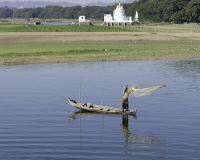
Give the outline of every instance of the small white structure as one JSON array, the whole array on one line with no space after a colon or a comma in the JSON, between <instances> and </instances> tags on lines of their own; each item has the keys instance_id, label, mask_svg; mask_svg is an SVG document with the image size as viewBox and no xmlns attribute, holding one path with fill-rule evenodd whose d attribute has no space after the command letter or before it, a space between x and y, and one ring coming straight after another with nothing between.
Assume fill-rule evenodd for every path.
<instances>
[{"instance_id":1,"label":"small white structure","mask_svg":"<svg viewBox=\"0 0 200 160\"><path fill-rule=\"evenodd\" d=\"M83 24L86 25L91 25L91 21L90 20L86 20L85 16L83 15L81 16L79 16L79 25Z\"/></svg>"},{"instance_id":2,"label":"small white structure","mask_svg":"<svg viewBox=\"0 0 200 160\"><path fill-rule=\"evenodd\" d=\"M130 17L126 17L125 12L124 8L123 10L123 5L120 4L120 1L116 8L113 12L113 16L112 18L111 14L104 14L104 24L107 24L107 26L113 26L116 22L118 25L118 26L122 24L127 25L127 23L131 24L132 25L135 23L139 23L138 17L138 13L136 10L136 14L134 20L132 20L132 17L128 16Z\"/></svg>"},{"instance_id":3,"label":"small white structure","mask_svg":"<svg viewBox=\"0 0 200 160\"><path fill-rule=\"evenodd\" d=\"M138 13L137 10L134 18L134 22L136 23L139 23L138 17Z\"/></svg>"},{"instance_id":4,"label":"small white structure","mask_svg":"<svg viewBox=\"0 0 200 160\"><path fill-rule=\"evenodd\" d=\"M109 22L113 21L113 19L111 15L112 14L104 14L104 22Z\"/></svg>"}]
</instances>

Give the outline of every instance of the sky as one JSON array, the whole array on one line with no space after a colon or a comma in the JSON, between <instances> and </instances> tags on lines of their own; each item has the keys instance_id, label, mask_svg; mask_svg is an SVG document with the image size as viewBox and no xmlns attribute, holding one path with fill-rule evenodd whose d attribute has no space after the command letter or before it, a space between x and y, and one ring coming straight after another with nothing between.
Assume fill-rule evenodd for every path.
<instances>
[{"instance_id":1,"label":"sky","mask_svg":"<svg viewBox=\"0 0 200 160\"><path fill-rule=\"evenodd\" d=\"M86 4L87 3L94 3L100 1L105 3L109 3L113 2L111 3L115 2L118 3L119 1L120 0L62 0L70 3ZM125 0L120 1L123 2Z\"/></svg>"},{"instance_id":2,"label":"sky","mask_svg":"<svg viewBox=\"0 0 200 160\"><path fill-rule=\"evenodd\" d=\"M83 5L89 3L95 3L101 1L99 2L110 3L117 3L121 2L123 5L123 2L129 2L130 3L134 1L135 0L29 0L32 1L62 1L70 3L81 4ZM6 1L11 1L9 0L5 0ZM5 1L3 0L1 0L0 1ZM21 1L23 0L18 0Z\"/></svg>"},{"instance_id":3,"label":"sky","mask_svg":"<svg viewBox=\"0 0 200 160\"><path fill-rule=\"evenodd\" d=\"M92 3L100 1L106 3L114 2L118 2L118 0L65 0L66 2L73 3L80 3L81 4Z\"/></svg>"}]
</instances>

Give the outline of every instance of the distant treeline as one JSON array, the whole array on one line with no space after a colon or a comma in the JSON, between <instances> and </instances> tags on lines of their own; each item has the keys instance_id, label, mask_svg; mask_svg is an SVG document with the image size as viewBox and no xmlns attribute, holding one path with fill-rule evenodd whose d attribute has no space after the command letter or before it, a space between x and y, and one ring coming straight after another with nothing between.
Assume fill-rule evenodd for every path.
<instances>
[{"instance_id":1,"label":"distant treeline","mask_svg":"<svg viewBox=\"0 0 200 160\"><path fill-rule=\"evenodd\" d=\"M200 0L139 0L129 4L123 4L126 11L126 15L134 17L136 9L139 14L139 18L140 22L146 22L144 21L155 22L173 22L177 23L190 22L200 22ZM16 9L17 8L0 7L0 18L27 18L58 19L77 19L81 15L85 15L87 19L98 19L103 20L104 14L112 14L114 9L116 8L116 4L112 6L103 7L97 6L88 6L84 7L78 6L70 7L52 6L32 8Z\"/></svg>"}]
</instances>

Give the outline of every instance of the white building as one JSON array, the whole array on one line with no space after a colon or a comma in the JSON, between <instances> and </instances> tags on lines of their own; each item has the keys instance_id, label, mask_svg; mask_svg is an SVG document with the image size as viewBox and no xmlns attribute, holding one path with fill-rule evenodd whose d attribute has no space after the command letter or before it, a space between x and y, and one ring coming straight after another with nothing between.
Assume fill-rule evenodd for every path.
<instances>
[{"instance_id":1,"label":"white building","mask_svg":"<svg viewBox=\"0 0 200 160\"><path fill-rule=\"evenodd\" d=\"M119 25L118 26L122 24L127 25L127 23L131 24L132 25L135 23L139 23L137 10L136 12L134 20L131 19L133 18L129 16L128 18L125 14L125 10L123 9L123 5L122 5L119 3L116 8L113 12L113 16L112 18L111 14L104 14L104 24L107 24L109 26L113 26L115 23Z\"/></svg>"},{"instance_id":2,"label":"white building","mask_svg":"<svg viewBox=\"0 0 200 160\"><path fill-rule=\"evenodd\" d=\"M79 16L79 25L83 24L84 25L91 25L91 21L90 20L86 20L85 16L83 15L81 16Z\"/></svg>"}]
</instances>

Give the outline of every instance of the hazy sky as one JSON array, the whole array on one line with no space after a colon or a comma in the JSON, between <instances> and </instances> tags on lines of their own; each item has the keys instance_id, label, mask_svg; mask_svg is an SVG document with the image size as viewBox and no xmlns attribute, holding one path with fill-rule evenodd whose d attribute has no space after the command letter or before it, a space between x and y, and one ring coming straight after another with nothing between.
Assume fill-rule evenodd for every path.
<instances>
[{"instance_id":1,"label":"hazy sky","mask_svg":"<svg viewBox=\"0 0 200 160\"><path fill-rule=\"evenodd\" d=\"M127 2L131 3L136 0L27 0L30 1L52 1L50 2L54 1L58 1L56 2L61 1L71 3L84 4L82 5L89 3L101 2L108 3L117 3L121 2L123 5L123 3L127 3ZM10 0L0 0L1 1L12 1ZM18 0L21 1L23 0Z\"/></svg>"},{"instance_id":2,"label":"hazy sky","mask_svg":"<svg viewBox=\"0 0 200 160\"><path fill-rule=\"evenodd\" d=\"M66 2L71 3L83 4L90 3L100 2L99 1L101 2L108 3L117 3L121 2L123 5L123 2L130 2L130 3L134 1L135 0L62 0L62 1ZM30 0L31 1L61 1L61 0ZM7 1L11 1L9 0L4 0ZM23 0L18 0L21 1Z\"/></svg>"},{"instance_id":3,"label":"hazy sky","mask_svg":"<svg viewBox=\"0 0 200 160\"><path fill-rule=\"evenodd\" d=\"M116 2L120 2L117 0L63 0L70 3L77 3L81 4L92 3L100 1L105 3Z\"/></svg>"}]
</instances>

